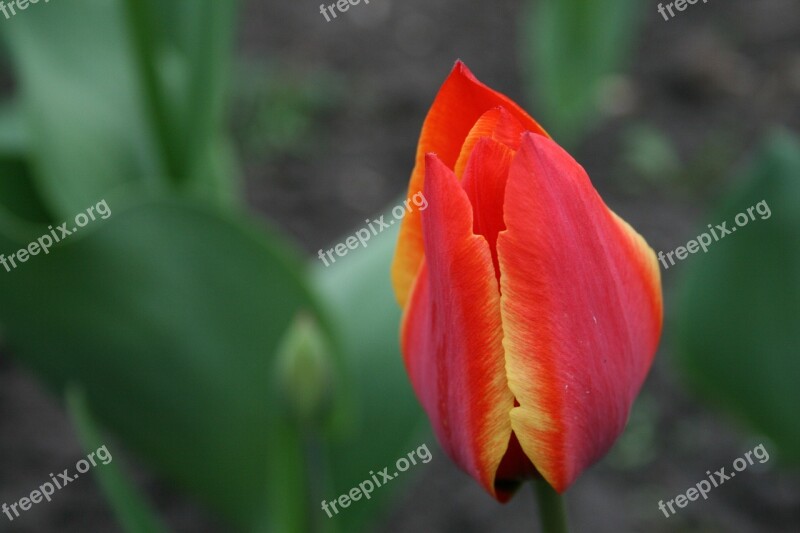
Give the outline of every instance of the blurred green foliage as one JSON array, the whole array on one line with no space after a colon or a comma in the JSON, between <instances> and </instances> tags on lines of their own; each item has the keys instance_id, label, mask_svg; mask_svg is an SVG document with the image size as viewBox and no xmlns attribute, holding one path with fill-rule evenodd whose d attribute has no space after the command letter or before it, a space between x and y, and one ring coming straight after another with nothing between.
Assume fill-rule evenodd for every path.
<instances>
[{"instance_id":1,"label":"blurred green foliage","mask_svg":"<svg viewBox=\"0 0 800 533\"><path fill-rule=\"evenodd\" d=\"M119 463L112 461L93 469L92 473L98 480L108 498L117 518L126 531L130 533L164 533L168 531L165 525L158 519L149 505L129 482ZM69 386L66 393L66 403L85 450L90 452L107 445L102 432L90 411L86 401L84 391L75 386Z\"/></svg>"},{"instance_id":2,"label":"blurred green foliage","mask_svg":"<svg viewBox=\"0 0 800 533\"><path fill-rule=\"evenodd\" d=\"M610 0L599 2L592 0L527 0L521 28L523 68L532 102L541 110L542 124L559 143L568 147L575 145L597 118L603 85L612 75L619 74L631 54L641 19L643 3L636 0Z\"/></svg>"},{"instance_id":3,"label":"blurred green foliage","mask_svg":"<svg viewBox=\"0 0 800 533\"><path fill-rule=\"evenodd\" d=\"M776 133L766 141L750 167L744 172L738 187L724 198L709 220L713 223L728 221L728 227L734 226L734 216L764 200L772 215L762 220L760 215L736 232L713 244L708 253L697 255L679 266L683 272L678 315L681 366L698 392L724 407L751 427L772 439L785 459L800 461L800 428L795 417L800 398L797 382L800 375L800 359L797 353L800 340L800 233L800 139L787 133Z\"/></svg>"},{"instance_id":4,"label":"blurred green foliage","mask_svg":"<svg viewBox=\"0 0 800 533\"><path fill-rule=\"evenodd\" d=\"M81 384L97 418L162 471L236 521L245 524L260 514L267 485L268 460L280 461L288 452L271 439L270 428L282 411L271 395L271 356L295 313L302 311L319 312L301 276L302 267L275 244L279 240L247 221L190 204L155 200L113 215L96 231L0 276L0 288L4 301L0 317L15 355L58 390L73 381ZM280 488L285 498L302 497Z\"/></svg>"},{"instance_id":5,"label":"blurred green foliage","mask_svg":"<svg viewBox=\"0 0 800 533\"><path fill-rule=\"evenodd\" d=\"M44 9L31 10L3 27L19 89L19 98L30 141L28 148L30 160L36 167L32 177L46 207L58 219L70 218L114 188L127 187L139 193L157 190L165 186L165 176L160 175L154 142L148 132L144 99L137 89L140 85L131 50L124 39L118 38L128 31L121 12L120 2L101 2L84 0L75 4L55 4ZM88 50L93 52L92 60L87 62Z\"/></svg>"},{"instance_id":6,"label":"blurred green foliage","mask_svg":"<svg viewBox=\"0 0 800 533\"><path fill-rule=\"evenodd\" d=\"M231 60L236 2L212 0L73 0L29 11L0 29L15 77L16 94L0 107L0 252L9 255L103 199L113 213L7 273L0 268L0 326L11 353L60 395L70 387L69 403L83 440L91 447L107 429L163 476L205 504L238 530L263 532L352 531L368 523L396 487L383 488L375 500L330 521L319 508L321 498L333 499L405 451L421 423L421 412L408 387L397 346L398 313L387 283L393 240L389 235L352 258L352 268L315 270L312 283L294 248L275 232L242 212L232 139L225 127L229 115ZM277 84L257 89L255 141L281 150L301 139L310 128L310 117L336 94L335 88ZM280 346L299 335L316 347L316 363L330 381L329 416L303 421L286 410L286 386L298 393L320 385L320 373L295 369L288 382L279 361ZM100 483L127 532L156 531L163 526L115 467L100 473ZM313 331L292 329L296 316L306 316L315 324Z\"/></svg>"},{"instance_id":7,"label":"blurred green foliage","mask_svg":"<svg viewBox=\"0 0 800 533\"><path fill-rule=\"evenodd\" d=\"M323 266L318 259L313 274L315 285L329 307L343 350L344 363L350 386L343 400L350 406L348 419L344 421L344 437L331 441L327 453L336 459L332 464L332 480L329 496L344 494L363 480L369 478L368 473L391 465L408 451L431 439L429 428L407 378L398 340L401 314L388 278L399 225L395 225L357 254L349 254L339 268ZM344 531L358 531L363 529L404 481L397 479L390 486L378 488L373 494L370 503L351 507L337 518Z\"/></svg>"}]
</instances>

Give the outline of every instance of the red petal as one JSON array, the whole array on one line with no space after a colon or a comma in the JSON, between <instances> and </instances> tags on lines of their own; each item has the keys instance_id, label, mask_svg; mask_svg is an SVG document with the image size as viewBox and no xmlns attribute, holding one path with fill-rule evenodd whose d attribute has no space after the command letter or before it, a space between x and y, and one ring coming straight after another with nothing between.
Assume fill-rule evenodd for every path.
<instances>
[{"instance_id":1,"label":"red petal","mask_svg":"<svg viewBox=\"0 0 800 533\"><path fill-rule=\"evenodd\" d=\"M405 312L401 336L405 363L415 391L428 415L441 445L457 464L481 483L489 492L502 500L511 495L504 490L496 492L494 482L497 469L508 446L511 433L509 414L514 400L507 386L500 311L500 299L489 248L484 237L474 235L470 202L453 172L434 155L427 157L425 194L430 206L423 212L425 257Z\"/></svg>"},{"instance_id":2,"label":"red petal","mask_svg":"<svg viewBox=\"0 0 800 533\"><path fill-rule=\"evenodd\" d=\"M525 131L523 124L503 107L498 107L486 112L475 124L465 140L454 169L457 176L462 177L468 161L476 144L482 138L487 137L505 145L513 151L517 151L520 146L522 135Z\"/></svg>"},{"instance_id":3,"label":"red petal","mask_svg":"<svg viewBox=\"0 0 800 533\"><path fill-rule=\"evenodd\" d=\"M486 238L490 249L497 279L499 280L500 272L497 257L496 244L498 233L505 229L503 214L504 194L508 175L515 152L505 145L485 136L475 144L464 174L462 184L471 202L473 214L473 232Z\"/></svg>"},{"instance_id":4,"label":"red petal","mask_svg":"<svg viewBox=\"0 0 800 533\"><path fill-rule=\"evenodd\" d=\"M434 151L447 168L453 169L456 163L467 135L478 120L485 112L500 106L506 109L526 130L546 135L543 129L529 115L510 99L479 82L463 63L457 62L450 75L441 88L424 122L417 150L416 163L408 188L409 197L424 189L425 155ZM411 286L417 274L423 255L422 227L420 211L415 210L408 213L403 220L396 252L392 268L392 278L396 295L401 307L405 306Z\"/></svg>"},{"instance_id":5,"label":"red petal","mask_svg":"<svg viewBox=\"0 0 800 533\"><path fill-rule=\"evenodd\" d=\"M662 316L660 277L655 255L642 238L605 206L582 167L550 139L526 134L510 171L505 194L505 221L507 230L501 233L497 243L501 274L503 328L509 386L520 405L511 411L511 425L524 451L547 481L559 492L564 491L581 472L606 453L625 426L631 405L649 370L660 336Z\"/></svg>"}]
</instances>

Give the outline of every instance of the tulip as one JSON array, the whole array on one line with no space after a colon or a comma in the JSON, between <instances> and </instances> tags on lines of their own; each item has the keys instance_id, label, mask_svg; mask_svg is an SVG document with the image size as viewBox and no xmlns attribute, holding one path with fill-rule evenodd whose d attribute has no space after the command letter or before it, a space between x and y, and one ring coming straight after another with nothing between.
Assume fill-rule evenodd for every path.
<instances>
[{"instance_id":1,"label":"tulip","mask_svg":"<svg viewBox=\"0 0 800 533\"><path fill-rule=\"evenodd\" d=\"M663 316L660 275L655 254L642 237L605 205L582 167L512 100L479 82L459 61L439 92L424 122L408 192L423 191L430 205L425 211L409 213L403 222L392 269L393 287L403 311L401 342L405 365L415 392L427 414L444 451L498 501L506 502L525 479L542 479L560 494L586 469L605 455L623 430L633 402L646 377L658 345Z\"/></svg>"}]
</instances>

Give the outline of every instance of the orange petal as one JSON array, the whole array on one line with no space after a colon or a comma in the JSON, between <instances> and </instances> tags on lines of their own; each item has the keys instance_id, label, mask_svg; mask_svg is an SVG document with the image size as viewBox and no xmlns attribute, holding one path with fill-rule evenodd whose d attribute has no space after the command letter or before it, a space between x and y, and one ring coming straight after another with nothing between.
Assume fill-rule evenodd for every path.
<instances>
[{"instance_id":1,"label":"orange petal","mask_svg":"<svg viewBox=\"0 0 800 533\"><path fill-rule=\"evenodd\" d=\"M456 175L462 177L467 163L477 142L482 138L487 137L503 144L513 151L517 151L520 146L522 135L525 131L523 124L503 107L497 107L484 113L471 130L464 142L458 159L454 167Z\"/></svg>"},{"instance_id":2,"label":"orange petal","mask_svg":"<svg viewBox=\"0 0 800 533\"><path fill-rule=\"evenodd\" d=\"M415 391L428 415L442 447L457 464L481 483L489 493L502 500L511 496L503 487L495 488L495 475L509 443L511 432L509 413L513 406L513 397L507 386L500 311L500 299L489 247L484 237L473 234L472 211L469 200L453 172L433 154L426 158L426 181L424 193L430 205L423 213L422 224L426 253L405 312L401 335L405 363Z\"/></svg>"},{"instance_id":3,"label":"orange petal","mask_svg":"<svg viewBox=\"0 0 800 533\"><path fill-rule=\"evenodd\" d=\"M655 255L640 236L606 207L582 167L550 139L527 133L511 167L505 194L505 231L499 234L497 245L501 272L502 314L509 387L520 405L511 410L511 425L522 449L546 480L559 492L564 491L582 471L604 455L623 430L632 404L648 372L660 337L662 318L660 276Z\"/></svg>"},{"instance_id":4,"label":"orange petal","mask_svg":"<svg viewBox=\"0 0 800 533\"><path fill-rule=\"evenodd\" d=\"M509 98L484 85L459 60L441 88L424 122L417 150L416 162L408 188L408 197L424 190L425 156L430 152L436 153L447 168L454 169L464 143L470 131L483 114L492 109L501 106L523 125L524 130L546 135L543 129L523 110ZM421 211L415 210L408 213L403 220L392 269L392 279L396 296L401 307L405 307L411 287L423 257Z\"/></svg>"}]
</instances>

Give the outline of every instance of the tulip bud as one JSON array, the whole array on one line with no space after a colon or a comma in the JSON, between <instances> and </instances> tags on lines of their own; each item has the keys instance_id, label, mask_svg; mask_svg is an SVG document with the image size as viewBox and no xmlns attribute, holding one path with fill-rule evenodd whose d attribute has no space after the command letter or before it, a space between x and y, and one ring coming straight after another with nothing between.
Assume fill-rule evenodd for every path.
<instances>
[{"instance_id":1,"label":"tulip bud","mask_svg":"<svg viewBox=\"0 0 800 533\"><path fill-rule=\"evenodd\" d=\"M318 423L330 410L333 386L333 371L331 363L331 351L327 338L312 315L305 313L299 313L288 329L278 348L276 362L276 373L278 393L285 405L288 416L302 423Z\"/></svg>"},{"instance_id":2,"label":"tulip bud","mask_svg":"<svg viewBox=\"0 0 800 533\"><path fill-rule=\"evenodd\" d=\"M397 299L404 311L400 339L406 371L443 449L497 500L506 502L523 480L541 476L560 494L607 452L624 429L631 406L646 377L659 343L663 316L660 276L656 255L643 238L604 204L584 169L513 101L478 81L463 63L458 62L438 93L424 124L408 191L422 191L430 204L427 209L408 213L402 222L392 274Z\"/></svg>"}]
</instances>

